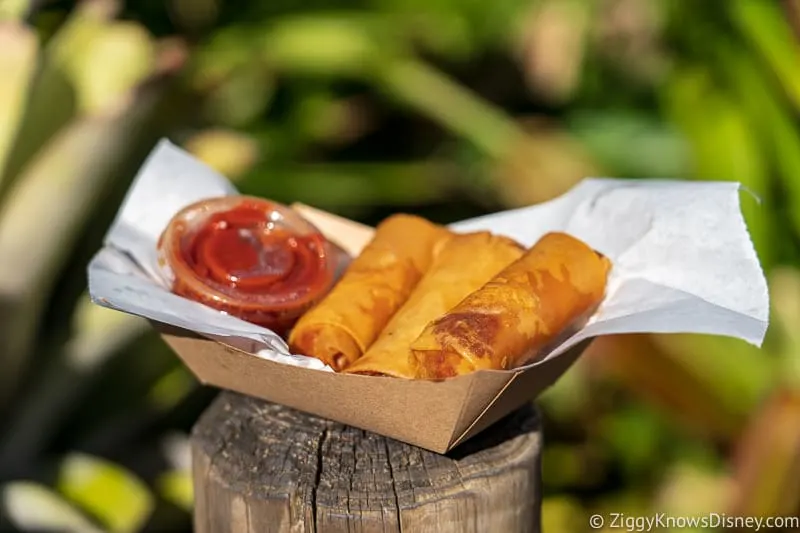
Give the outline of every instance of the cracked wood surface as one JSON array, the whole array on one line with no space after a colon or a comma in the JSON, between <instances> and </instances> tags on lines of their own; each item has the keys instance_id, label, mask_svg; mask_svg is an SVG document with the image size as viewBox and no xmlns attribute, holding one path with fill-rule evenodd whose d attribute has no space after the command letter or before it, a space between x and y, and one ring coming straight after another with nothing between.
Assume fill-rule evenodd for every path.
<instances>
[{"instance_id":1,"label":"cracked wood surface","mask_svg":"<svg viewBox=\"0 0 800 533\"><path fill-rule=\"evenodd\" d=\"M541 432L539 418L533 406L526 406L444 456L365 431L235 393L222 392L194 427L192 438L196 533L328 532L483 533L539 533Z\"/></svg>"}]
</instances>

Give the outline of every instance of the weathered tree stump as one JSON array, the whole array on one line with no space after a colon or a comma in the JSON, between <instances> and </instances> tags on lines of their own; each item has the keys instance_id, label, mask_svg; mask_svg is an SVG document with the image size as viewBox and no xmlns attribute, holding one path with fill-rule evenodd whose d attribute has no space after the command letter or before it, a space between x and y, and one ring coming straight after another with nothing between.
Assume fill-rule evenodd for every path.
<instances>
[{"instance_id":1,"label":"weathered tree stump","mask_svg":"<svg viewBox=\"0 0 800 533\"><path fill-rule=\"evenodd\" d=\"M195 425L192 438L196 533L327 532L389 532L438 533L461 532L490 533L538 532L540 528L540 464L541 434L538 415L532 406L526 406L444 456L361 430L239 394L223 392Z\"/></svg>"}]
</instances>

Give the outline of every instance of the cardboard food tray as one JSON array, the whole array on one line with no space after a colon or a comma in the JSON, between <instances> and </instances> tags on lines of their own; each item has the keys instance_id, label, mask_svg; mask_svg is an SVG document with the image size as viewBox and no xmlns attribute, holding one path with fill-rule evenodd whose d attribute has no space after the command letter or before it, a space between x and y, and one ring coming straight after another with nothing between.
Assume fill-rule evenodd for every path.
<instances>
[{"instance_id":1,"label":"cardboard food tray","mask_svg":"<svg viewBox=\"0 0 800 533\"><path fill-rule=\"evenodd\" d=\"M481 371L441 381L415 380L334 373L282 364L264 359L232 346L163 323L153 323L163 338L202 383L260 398L409 443L439 453L444 453L489 427L493 423L534 398L551 385L567 370L589 344L587 340L564 354L523 370L509 371ZM291 206L321 230L326 238L352 256L357 255L373 234L373 228L300 204Z\"/></svg>"}]
</instances>

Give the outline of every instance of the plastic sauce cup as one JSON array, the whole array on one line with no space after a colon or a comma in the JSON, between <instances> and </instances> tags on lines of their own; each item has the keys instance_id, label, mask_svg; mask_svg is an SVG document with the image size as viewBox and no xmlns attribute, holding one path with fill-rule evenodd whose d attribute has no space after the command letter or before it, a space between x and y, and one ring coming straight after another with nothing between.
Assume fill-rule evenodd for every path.
<instances>
[{"instance_id":1,"label":"plastic sauce cup","mask_svg":"<svg viewBox=\"0 0 800 533\"><path fill-rule=\"evenodd\" d=\"M286 206L268 200L245 196L231 196L203 200L187 206L173 217L159 239L158 250L160 267L170 281L174 293L201 303L225 313L262 326L284 336L304 312L323 298L332 287L337 263L334 249L317 228Z\"/></svg>"}]
</instances>

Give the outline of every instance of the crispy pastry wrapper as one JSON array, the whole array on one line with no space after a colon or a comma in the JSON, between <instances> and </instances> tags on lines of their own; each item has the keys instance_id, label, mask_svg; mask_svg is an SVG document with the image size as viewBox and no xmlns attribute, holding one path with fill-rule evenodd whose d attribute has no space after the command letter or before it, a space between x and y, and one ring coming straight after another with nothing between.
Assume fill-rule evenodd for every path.
<instances>
[{"instance_id":1,"label":"crispy pastry wrapper","mask_svg":"<svg viewBox=\"0 0 800 533\"><path fill-rule=\"evenodd\" d=\"M564 233L553 232L546 235L521 257L428 326L410 345L420 377L438 379L461 375L481 369L504 370L518 367L534 358L582 319L586 319L599 305L604 295L610 266L609 260L579 240Z\"/></svg>"},{"instance_id":2,"label":"crispy pastry wrapper","mask_svg":"<svg viewBox=\"0 0 800 533\"><path fill-rule=\"evenodd\" d=\"M395 215L388 218L377 227L374 237L359 256L355 258L335 287L323 300L300 319L290 334L289 345L294 352L316 357L335 370L340 370L353 363L366 351L397 311L406 301L430 265L436 245L452 235L448 230L418 217L407 215Z\"/></svg>"},{"instance_id":3,"label":"crispy pastry wrapper","mask_svg":"<svg viewBox=\"0 0 800 533\"><path fill-rule=\"evenodd\" d=\"M699 333L732 336L760 346L768 325L769 302L766 282L741 213L741 201L752 202L751 196L741 196L739 183L641 179L585 179L562 196L540 204L455 223L449 227L455 233L489 231L512 238L529 248L548 232L566 232L608 257L613 265L604 300L584 325L562 342L546 349L532 366L561 355L587 339L602 335L628 333ZM229 181L165 139L152 152L134 180L101 249L89 264L88 275L90 297L99 305L183 329L235 346L258 357L282 364L330 372L331 368L315 358L291 353L286 343L274 332L221 313L199 303L172 294L158 272L156 241L173 214L197 200L238 193ZM342 230L363 232L363 228L334 221L321 228L327 237L357 256L361 246L342 242Z\"/></svg>"},{"instance_id":4,"label":"crispy pastry wrapper","mask_svg":"<svg viewBox=\"0 0 800 533\"><path fill-rule=\"evenodd\" d=\"M505 237L493 235L489 232L478 232L454 236L440 248L431 267L414 290L408 300L393 317L376 341L359 360L345 369L345 373L412 378L417 376L410 350L411 343L423 330L427 324L445 313L470 293L478 289L503 269L522 255L523 249L518 243Z\"/></svg>"}]
</instances>

